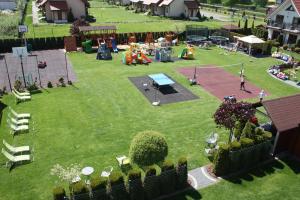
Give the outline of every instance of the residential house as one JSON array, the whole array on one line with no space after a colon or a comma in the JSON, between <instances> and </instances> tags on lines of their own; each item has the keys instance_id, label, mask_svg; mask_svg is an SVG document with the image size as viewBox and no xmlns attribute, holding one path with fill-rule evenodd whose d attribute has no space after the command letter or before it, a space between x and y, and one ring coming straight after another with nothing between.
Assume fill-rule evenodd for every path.
<instances>
[{"instance_id":1,"label":"residential house","mask_svg":"<svg viewBox=\"0 0 300 200\"><path fill-rule=\"evenodd\" d=\"M164 0L144 0L143 5L144 5L144 9L147 10L149 10L150 11L152 15L161 15L161 14L158 10L158 8L159 4Z\"/></svg>"},{"instance_id":2,"label":"residential house","mask_svg":"<svg viewBox=\"0 0 300 200\"><path fill-rule=\"evenodd\" d=\"M130 5L131 1L129 0L118 0L119 4L123 6Z\"/></svg>"},{"instance_id":3,"label":"residential house","mask_svg":"<svg viewBox=\"0 0 300 200\"><path fill-rule=\"evenodd\" d=\"M164 0L159 4L158 9L158 13L159 13L164 16L169 17L178 17L195 18L199 9L199 8L198 4L196 0Z\"/></svg>"},{"instance_id":4,"label":"residential house","mask_svg":"<svg viewBox=\"0 0 300 200\"><path fill-rule=\"evenodd\" d=\"M143 11L144 11L144 5L143 4L144 0L130 0L134 9L140 12Z\"/></svg>"},{"instance_id":5,"label":"residential house","mask_svg":"<svg viewBox=\"0 0 300 200\"><path fill-rule=\"evenodd\" d=\"M82 17L86 17L87 13L87 0L43 0L37 5L44 11L45 15L47 21L57 23L64 23L68 22L68 16L69 12L72 12L74 19L79 19Z\"/></svg>"},{"instance_id":6,"label":"residential house","mask_svg":"<svg viewBox=\"0 0 300 200\"><path fill-rule=\"evenodd\" d=\"M0 10L8 10L6 9L11 10L16 10L16 1L14 0L0 0Z\"/></svg>"},{"instance_id":7,"label":"residential house","mask_svg":"<svg viewBox=\"0 0 300 200\"><path fill-rule=\"evenodd\" d=\"M300 38L300 0L286 0L272 12L268 15L268 21L267 25L268 33L268 38L271 39L276 39L279 35L283 35L284 40L284 44L293 44L297 42Z\"/></svg>"}]
</instances>

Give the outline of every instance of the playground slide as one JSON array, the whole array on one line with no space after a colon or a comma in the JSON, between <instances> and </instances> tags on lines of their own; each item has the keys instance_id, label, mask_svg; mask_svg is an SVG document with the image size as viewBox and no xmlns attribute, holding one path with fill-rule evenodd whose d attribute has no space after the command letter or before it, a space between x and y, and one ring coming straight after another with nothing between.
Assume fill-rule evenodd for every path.
<instances>
[{"instance_id":1,"label":"playground slide","mask_svg":"<svg viewBox=\"0 0 300 200\"><path fill-rule=\"evenodd\" d=\"M187 50L188 49L184 48L181 53L180 53L178 57L181 58L182 58L186 55L187 51Z\"/></svg>"},{"instance_id":2,"label":"playground slide","mask_svg":"<svg viewBox=\"0 0 300 200\"><path fill-rule=\"evenodd\" d=\"M118 53L117 45L116 44L116 40L114 39L113 38L111 42L112 44L112 48L114 52L114 53Z\"/></svg>"},{"instance_id":3,"label":"playground slide","mask_svg":"<svg viewBox=\"0 0 300 200\"><path fill-rule=\"evenodd\" d=\"M153 61L151 59L146 56L146 55L142 53L141 55L142 59L146 61L147 63L151 63Z\"/></svg>"}]
</instances>

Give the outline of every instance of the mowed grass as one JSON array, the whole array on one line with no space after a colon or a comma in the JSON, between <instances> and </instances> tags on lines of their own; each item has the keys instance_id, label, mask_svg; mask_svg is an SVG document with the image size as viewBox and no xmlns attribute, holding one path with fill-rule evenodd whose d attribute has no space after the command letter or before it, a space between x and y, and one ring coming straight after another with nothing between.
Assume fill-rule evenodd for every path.
<instances>
[{"instance_id":1,"label":"mowed grass","mask_svg":"<svg viewBox=\"0 0 300 200\"><path fill-rule=\"evenodd\" d=\"M197 24L201 25L206 26L213 29L219 28L223 25L229 22L222 22L214 20L210 20L201 22L197 22L181 20L172 20L168 18L161 17L155 16L148 16L141 13L133 13L133 11L126 10L125 7L108 5L106 2L102 2L97 0L90 1L91 6L89 9L89 14L95 17L96 22L90 24L93 26L102 25L116 25L118 33L139 32L145 32L152 31L150 32L173 31L184 31L187 24ZM70 24L61 24L41 23L38 25L32 25L32 0L29 0L26 12L25 24L28 25L29 29L28 33L25 36L29 38L34 37L54 37L65 36L70 35Z\"/></svg>"},{"instance_id":2,"label":"mowed grass","mask_svg":"<svg viewBox=\"0 0 300 200\"><path fill-rule=\"evenodd\" d=\"M10 143L17 146L22 145L29 145L34 148L34 162L16 168L10 172L4 167L0 168L1 181L0 186L0 199L18 200L23 199L51 199L53 187L58 184L67 185L57 182L58 178L50 175L50 169L57 163L66 166L76 162L82 166L93 166L96 170L94 175L99 175L103 168L111 165L118 171L115 155L127 155L131 140L137 132L148 130L158 131L165 135L169 146L169 159L176 161L179 156L187 156L190 170L197 167L210 163L204 155L205 138L215 129L220 134L222 140L227 141L228 136L225 130L216 128L212 118L213 113L221 102L202 88L198 86L189 86L187 79L176 71L177 68L187 66L196 66L204 64L213 64L222 66L240 63L244 63L247 80L271 93L267 99L299 93L299 90L274 79L265 72L270 65L278 63L275 59L269 58L256 59L237 53L231 53L224 55L224 51L215 47L211 50L196 50L196 59L191 61L179 61L172 63L162 63L154 62L147 66L140 65L134 66L126 66L121 63L121 53L113 55L113 61L102 61L96 60L96 54L74 53L68 53L79 80L73 86L43 90L43 93L33 95L32 101L15 105L13 97L9 95L4 97L3 102L20 112L30 112L32 116L29 133L12 137L6 124L6 115L9 109L5 109L0 128L0 140L5 139ZM134 86L127 78L161 72L167 74L197 95L201 99L153 107L148 101ZM241 65L223 67L237 76ZM184 46L180 46L175 48L175 56ZM1 154L0 163L4 164L6 160ZM265 121L265 117L259 116L260 120ZM251 99L248 101L255 101L258 99Z\"/></svg>"}]
</instances>

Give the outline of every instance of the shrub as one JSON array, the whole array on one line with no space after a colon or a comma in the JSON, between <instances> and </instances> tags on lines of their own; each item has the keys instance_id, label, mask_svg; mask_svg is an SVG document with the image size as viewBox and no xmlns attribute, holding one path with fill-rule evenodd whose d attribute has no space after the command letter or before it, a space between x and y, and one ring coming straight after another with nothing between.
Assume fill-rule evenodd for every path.
<instances>
[{"instance_id":1,"label":"shrub","mask_svg":"<svg viewBox=\"0 0 300 200\"><path fill-rule=\"evenodd\" d=\"M300 53L300 47L296 47L294 51L297 53ZM299 39L299 41L300 41L300 40Z\"/></svg>"},{"instance_id":2,"label":"shrub","mask_svg":"<svg viewBox=\"0 0 300 200\"><path fill-rule=\"evenodd\" d=\"M243 149L244 148L245 148L253 145L254 143L254 141L252 139L248 138L241 138L240 142Z\"/></svg>"},{"instance_id":3,"label":"shrub","mask_svg":"<svg viewBox=\"0 0 300 200\"><path fill-rule=\"evenodd\" d=\"M284 44L286 45L283 45L283 49L286 50L287 50L288 46L289 45Z\"/></svg>"},{"instance_id":4,"label":"shrub","mask_svg":"<svg viewBox=\"0 0 300 200\"><path fill-rule=\"evenodd\" d=\"M291 51L295 51L295 46L292 46L291 49Z\"/></svg>"},{"instance_id":5,"label":"shrub","mask_svg":"<svg viewBox=\"0 0 300 200\"><path fill-rule=\"evenodd\" d=\"M296 43L296 47L300 48L300 39L298 39Z\"/></svg>"},{"instance_id":6,"label":"shrub","mask_svg":"<svg viewBox=\"0 0 300 200\"><path fill-rule=\"evenodd\" d=\"M234 141L230 143L230 150L235 151L240 150L241 146L241 143L237 141Z\"/></svg>"},{"instance_id":7,"label":"shrub","mask_svg":"<svg viewBox=\"0 0 300 200\"><path fill-rule=\"evenodd\" d=\"M164 160L168 153L168 148L167 143L163 135L157 132L151 131L145 131L136 135L133 139L130 148L129 155L132 162L137 164L141 166L148 166L153 164L158 163Z\"/></svg>"},{"instance_id":8,"label":"shrub","mask_svg":"<svg viewBox=\"0 0 300 200\"><path fill-rule=\"evenodd\" d=\"M264 133L262 135L265 140L269 140L272 139L272 133L267 131L264 131Z\"/></svg>"},{"instance_id":9,"label":"shrub","mask_svg":"<svg viewBox=\"0 0 300 200\"><path fill-rule=\"evenodd\" d=\"M225 144L221 145L220 146L215 157L213 161L214 167L214 168L213 172L217 175L219 176L227 174L229 171L229 163L230 165L229 158L229 145Z\"/></svg>"},{"instance_id":10,"label":"shrub","mask_svg":"<svg viewBox=\"0 0 300 200\"><path fill-rule=\"evenodd\" d=\"M234 130L234 135L238 140L240 138L243 130L245 126L245 123L241 122L237 122Z\"/></svg>"},{"instance_id":11,"label":"shrub","mask_svg":"<svg viewBox=\"0 0 300 200\"><path fill-rule=\"evenodd\" d=\"M59 85L62 87L66 87L66 85L63 77L62 77L57 81L59 81Z\"/></svg>"},{"instance_id":12,"label":"shrub","mask_svg":"<svg viewBox=\"0 0 300 200\"><path fill-rule=\"evenodd\" d=\"M47 84L48 89L49 88L53 88L53 86L51 82L49 81Z\"/></svg>"},{"instance_id":13,"label":"shrub","mask_svg":"<svg viewBox=\"0 0 300 200\"><path fill-rule=\"evenodd\" d=\"M278 35L277 39L276 39L280 46L284 45L283 44L283 35Z\"/></svg>"},{"instance_id":14,"label":"shrub","mask_svg":"<svg viewBox=\"0 0 300 200\"><path fill-rule=\"evenodd\" d=\"M187 187L188 174L187 159L184 157L182 157L178 159L177 170L176 169L177 175L177 183L176 185L178 189Z\"/></svg>"},{"instance_id":15,"label":"shrub","mask_svg":"<svg viewBox=\"0 0 300 200\"><path fill-rule=\"evenodd\" d=\"M255 128L256 126L250 122L247 122L242 132L242 137L246 137L249 138L254 139L255 135Z\"/></svg>"},{"instance_id":16,"label":"shrub","mask_svg":"<svg viewBox=\"0 0 300 200\"><path fill-rule=\"evenodd\" d=\"M85 184L81 181L79 182L78 182L72 185L73 190L74 200L88 200L89 198L89 193L88 189Z\"/></svg>"},{"instance_id":17,"label":"shrub","mask_svg":"<svg viewBox=\"0 0 300 200\"><path fill-rule=\"evenodd\" d=\"M16 80L14 84L14 88L18 91L21 92L22 90L22 84L20 80Z\"/></svg>"},{"instance_id":18,"label":"shrub","mask_svg":"<svg viewBox=\"0 0 300 200\"><path fill-rule=\"evenodd\" d=\"M128 177L129 191L130 199L133 200L143 200L144 198L144 192L141 177L141 170L137 169L133 169L128 172Z\"/></svg>"},{"instance_id":19,"label":"shrub","mask_svg":"<svg viewBox=\"0 0 300 200\"><path fill-rule=\"evenodd\" d=\"M151 166L147 168L145 172L144 186L146 198L147 200L151 200L156 198L160 196L160 191L159 178L160 177L156 176L156 170L154 166Z\"/></svg>"},{"instance_id":20,"label":"shrub","mask_svg":"<svg viewBox=\"0 0 300 200\"><path fill-rule=\"evenodd\" d=\"M53 199L56 200L64 200L66 195L64 188L60 187L57 187L53 189Z\"/></svg>"},{"instance_id":21,"label":"shrub","mask_svg":"<svg viewBox=\"0 0 300 200\"><path fill-rule=\"evenodd\" d=\"M106 190L107 182L107 178L99 177L95 177L91 179L91 189L93 193L93 197L96 199L108 199L108 196Z\"/></svg>"},{"instance_id":22,"label":"shrub","mask_svg":"<svg viewBox=\"0 0 300 200\"><path fill-rule=\"evenodd\" d=\"M72 10L73 9L70 9L67 16L68 22L74 22L74 16Z\"/></svg>"},{"instance_id":23,"label":"shrub","mask_svg":"<svg viewBox=\"0 0 300 200\"><path fill-rule=\"evenodd\" d=\"M174 192L176 184L176 172L174 167L174 163L171 161L165 161L162 165L162 172L160 176L160 180L161 190L162 194L169 194L173 192Z\"/></svg>"},{"instance_id":24,"label":"shrub","mask_svg":"<svg viewBox=\"0 0 300 200\"><path fill-rule=\"evenodd\" d=\"M114 173L114 171L110 174L109 179L109 180L111 188L110 194L112 198L112 199L117 200L124 200L128 199L128 193L127 193L125 185L123 176L121 172L115 171Z\"/></svg>"}]
</instances>

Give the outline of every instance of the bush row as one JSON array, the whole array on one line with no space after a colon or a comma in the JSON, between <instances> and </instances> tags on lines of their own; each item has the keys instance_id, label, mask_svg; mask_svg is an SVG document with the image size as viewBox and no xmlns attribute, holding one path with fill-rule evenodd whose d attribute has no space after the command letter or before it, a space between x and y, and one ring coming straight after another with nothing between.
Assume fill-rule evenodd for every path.
<instances>
[{"instance_id":1,"label":"bush row","mask_svg":"<svg viewBox=\"0 0 300 200\"><path fill-rule=\"evenodd\" d=\"M178 190L184 189L188 186L187 179L188 175L186 158L180 158L176 167L173 162L169 161L164 162L161 167L161 172L159 175L156 167L150 166L145 169L145 176L143 179L141 169L131 169L125 178L122 173L117 171L111 173L108 179L101 177L92 178L91 181L90 189L81 181L70 186L71 190L73 191L71 195L74 200L78 199L83 200L95 199L100 200L152 200L164 195L170 194ZM61 200L66 197L66 193L63 187L56 187L53 191L54 200Z\"/></svg>"}]
</instances>

